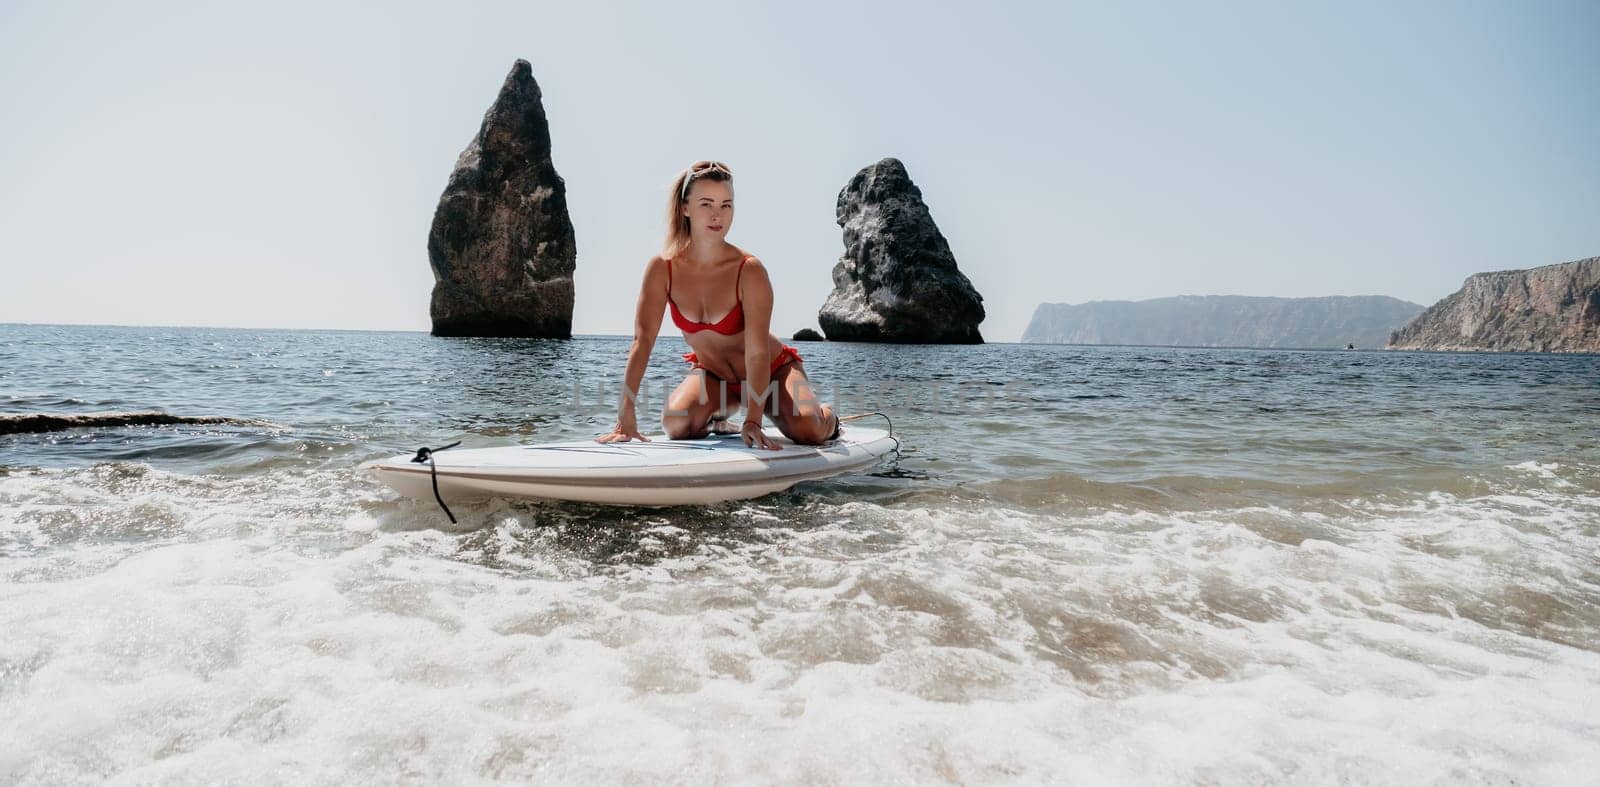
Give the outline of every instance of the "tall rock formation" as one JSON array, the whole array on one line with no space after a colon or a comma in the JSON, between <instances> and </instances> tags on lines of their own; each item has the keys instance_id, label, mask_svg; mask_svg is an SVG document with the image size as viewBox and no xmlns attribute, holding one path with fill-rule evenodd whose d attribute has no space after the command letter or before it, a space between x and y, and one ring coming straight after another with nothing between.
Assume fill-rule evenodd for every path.
<instances>
[{"instance_id":1,"label":"tall rock formation","mask_svg":"<svg viewBox=\"0 0 1600 787\"><path fill-rule=\"evenodd\" d=\"M1392 335L1389 346L1394 349L1546 352L1600 352L1600 256L1531 269L1478 273L1467 278L1461 289L1432 306Z\"/></svg>"},{"instance_id":2,"label":"tall rock formation","mask_svg":"<svg viewBox=\"0 0 1600 787\"><path fill-rule=\"evenodd\" d=\"M436 210L427 246L435 281L430 308L433 335L556 338L570 338L574 299L575 237L567 207L564 183L552 164L550 134L540 91L527 60L517 59L474 138L460 155Z\"/></svg>"},{"instance_id":3,"label":"tall rock formation","mask_svg":"<svg viewBox=\"0 0 1600 787\"><path fill-rule=\"evenodd\" d=\"M1230 296L1181 296L1137 301L1098 301L1081 304L1040 304L1023 335L1022 342L1048 343L1307 348L1382 347L1391 332L1424 310L1421 305L1385 296L1336 296L1305 298Z\"/></svg>"},{"instance_id":4,"label":"tall rock formation","mask_svg":"<svg viewBox=\"0 0 1600 787\"><path fill-rule=\"evenodd\" d=\"M832 271L834 289L817 315L827 340L896 343L982 343L978 327L985 317L981 296L959 270L949 245L935 224L921 194L900 161L888 158L860 170L838 195L836 221L843 229L846 250Z\"/></svg>"}]
</instances>

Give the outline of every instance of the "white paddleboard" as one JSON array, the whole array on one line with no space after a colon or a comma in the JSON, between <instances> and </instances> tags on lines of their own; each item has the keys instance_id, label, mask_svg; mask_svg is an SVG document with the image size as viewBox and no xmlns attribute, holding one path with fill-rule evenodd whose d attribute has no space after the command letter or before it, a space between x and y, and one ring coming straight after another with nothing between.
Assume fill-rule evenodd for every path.
<instances>
[{"instance_id":1,"label":"white paddleboard","mask_svg":"<svg viewBox=\"0 0 1600 787\"><path fill-rule=\"evenodd\" d=\"M433 454L439 494L446 501L490 497L528 497L610 504L654 506L700 504L751 498L786 489L797 483L869 468L897 449L898 441L885 430L844 424L839 437L821 446L796 445L770 425L765 432L782 450L747 448L739 435L712 436L694 440L675 440L653 436L650 442L600 443L590 440L493 448L444 450ZM428 462L417 463L411 453L361 464L403 496L433 500L433 478Z\"/></svg>"}]
</instances>

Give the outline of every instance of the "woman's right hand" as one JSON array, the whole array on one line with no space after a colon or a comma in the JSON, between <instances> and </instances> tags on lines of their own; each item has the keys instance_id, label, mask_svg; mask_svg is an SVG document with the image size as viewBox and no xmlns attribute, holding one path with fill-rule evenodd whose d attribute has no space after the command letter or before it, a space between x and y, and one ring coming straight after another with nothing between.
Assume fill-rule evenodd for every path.
<instances>
[{"instance_id":1,"label":"woman's right hand","mask_svg":"<svg viewBox=\"0 0 1600 787\"><path fill-rule=\"evenodd\" d=\"M627 442L634 438L644 442L650 442L649 438L640 433L636 424L632 419L619 420L610 432L595 438L598 443Z\"/></svg>"}]
</instances>

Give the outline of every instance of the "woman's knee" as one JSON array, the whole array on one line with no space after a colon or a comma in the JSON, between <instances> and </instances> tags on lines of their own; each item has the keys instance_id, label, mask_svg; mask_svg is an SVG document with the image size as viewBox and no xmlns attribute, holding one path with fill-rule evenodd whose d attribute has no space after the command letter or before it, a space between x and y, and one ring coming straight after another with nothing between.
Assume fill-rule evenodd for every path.
<instances>
[{"instance_id":1,"label":"woman's knee","mask_svg":"<svg viewBox=\"0 0 1600 787\"><path fill-rule=\"evenodd\" d=\"M791 425L787 435L792 442L803 445L821 445L827 441L829 430L815 426L810 422L805 422Z\"/></svg>"},{"instance_id":2,"label":"woman's knee","mask_svg":"<svg viewBox=\"0 0 1600 787\"><path fill-rule=\"evenodd\" d=\"M801 411L794 417L784 419L781 424L781 429L789 439L798 444L817 445L824 443L831 437L834 425L830 411L825 408L815 408Z\"/></svg>"},{"instance_id":3,"label":"woman's knee","mask_svg":"<svg viewBox=\"0 0 1600 787\"><path fill-rule=\"evenodd\" d=\"M706 436L709 432L709 422L698 423L689 415L669 415L662 418L663 431L669 439L693 439Z\"/></svg>"},{"instance_id":4,"label":"woman's knee","mask_svg":"<svg viewBox=\"0 0 1600 787\"><path fill-rule=\"evenodd\" d=\"M670 439L696 439L710 434L710 424L715 414L715 403L699 401L697 397L685 396L669 402L663 410L662 419L663 430Z\"/></svg>"}]
</instances>

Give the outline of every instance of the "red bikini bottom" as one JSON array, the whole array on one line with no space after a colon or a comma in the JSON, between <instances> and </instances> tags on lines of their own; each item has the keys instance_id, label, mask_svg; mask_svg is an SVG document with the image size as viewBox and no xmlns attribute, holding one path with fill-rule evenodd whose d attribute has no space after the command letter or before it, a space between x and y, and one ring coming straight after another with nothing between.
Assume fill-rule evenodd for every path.
<instances>
[{"instance_id":1,"label":"red bikini bottom","mask_svg":"<svg viewBox=\"0 0 1600 787\"><path fill-rule=\"evenodd\" d=\"M784 345L782 350L771 360L771 375L775 376L778 369L791 362L802 362L803 359L795 347ZM743 398L742 381L725 381L726 398L721 401L723 405L740 402ZM683 354L684 359L696 369L704 369L693 352ZM832 440L840 434L840 422L835 414L835 423L833 431L828 439ZM776 400L771 407L777 408Z\"/></svg>"},{"instance_id":2,"label":"red bikini bottom","mask_svg":"<svg viewBox=\"0 0 1600 787\"><path fill-rule=\"evenodd\" d=\"M783 366L791 362L802 362L802 358L795 347L784 345L782 350L771 360L769 377L774 374ZM694 352L684 353L682 357L696 369L706 368L700 364ZM731 385L739 385L740 381L729 381Z\"/></svg>"}]
</instances>

